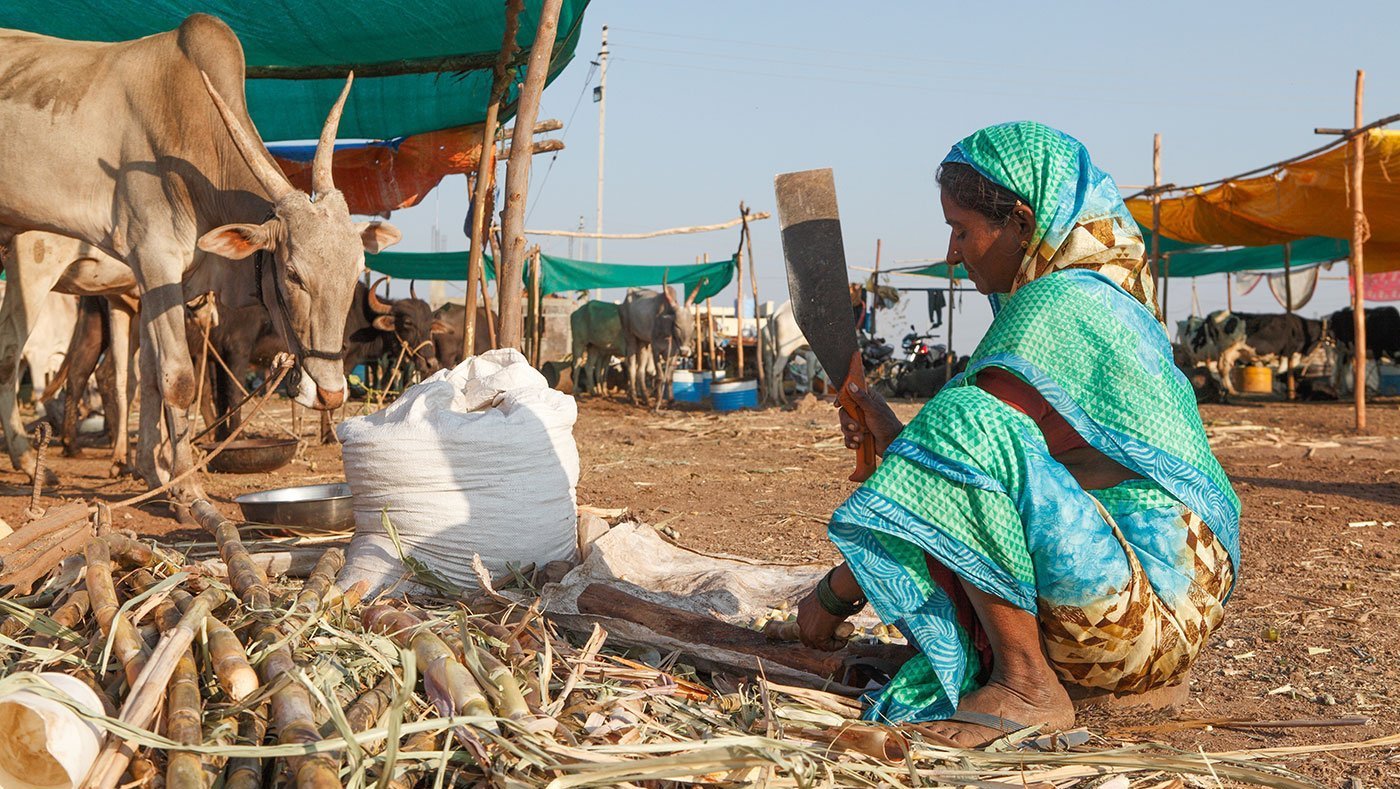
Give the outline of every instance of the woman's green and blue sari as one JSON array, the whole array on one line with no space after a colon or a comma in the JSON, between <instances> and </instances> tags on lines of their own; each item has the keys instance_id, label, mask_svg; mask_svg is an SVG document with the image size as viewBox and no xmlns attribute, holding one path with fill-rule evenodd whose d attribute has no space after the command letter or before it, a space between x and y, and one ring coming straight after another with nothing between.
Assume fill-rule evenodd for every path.
<instances>
[{"instance_id":1,"label":"woman's green and blue sari","mask_svg":"<svg viewBox=\"0 0 1400 789\"><path fill-rule=\"evenodd\" d=\"M964 161L1028 201L1041 225L1012 294L998 300L995 321L964 372L933 398L890 446L880 467L833 516L828 530L881 619L898 627L921 650L872 701L867 718L892 722L942 719L954 712L960 697L985 681L985 664L958 589L931 573L928 557L967 583L1038 615L1051 663L1066 683L1113 691L1143 691L1178 680L1221 617L1220 608L1238 572L1238 500L1210 450L1190 386L1175 366L1165 330L1151 307L1151 276L1140 260L1142 244L1110 178L1095 168L1076 140L1037 124L1009 124L980 132L957 146L948 161ZM979 371L994 366L1009 371L1036 389L1092 447L1140 477L1106 490L1085 491L1048 451L1044 437L1032 419L972 383Z\"/></svg>"}]
</instances>

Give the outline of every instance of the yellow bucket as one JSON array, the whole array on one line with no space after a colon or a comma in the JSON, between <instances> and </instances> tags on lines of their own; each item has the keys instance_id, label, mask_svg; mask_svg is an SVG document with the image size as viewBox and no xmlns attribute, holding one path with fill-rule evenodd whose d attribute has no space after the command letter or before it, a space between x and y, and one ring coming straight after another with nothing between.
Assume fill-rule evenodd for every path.
<instances>
[{"instance_id":1,"label":"yellow bucket","mask_svg":"<svg viewBox=\"0 0 1400 789\"><path fill-rule=\"evenodd\" d=\"M1273 390L1273 370L1265 366L1254 365L1243 368L1243 391L1247 393L1262 394L1271 394Z\"/></svg>"}]
</instances>

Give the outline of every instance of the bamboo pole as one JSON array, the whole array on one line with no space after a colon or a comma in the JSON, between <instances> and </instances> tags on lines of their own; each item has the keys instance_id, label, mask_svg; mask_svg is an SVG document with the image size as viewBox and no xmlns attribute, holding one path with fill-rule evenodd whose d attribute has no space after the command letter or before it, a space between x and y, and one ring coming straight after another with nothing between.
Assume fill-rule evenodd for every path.
<instances>
[{"instance_id":1,"label":"bamboo pole","mask_svg":"<svg viewBox=\"0 0 1400 789\"><path fill-rule=\"evenodd\" d=\"M1162 267L1162 261L1160 251L1160 234L1161 230L1160 209L1161 196L1159 190L1162 184L1161 171L1161 133L1155 133L1153 140L1153 184L1154 190L1152 196L1152 233L1151 256L1154 275L1157 279L1158 289L1163 295L1162 308L1162 314L1164 321L1166 315L1165 292L1165 278Z\"/></svg>"},{"instance_id":2,"label":"bamboo pole","mask_svg":"<svg viewBox=\"0 0 1400 789\"><path fill-rule=\"evenodd\" d=\"M758 288L756 277L756 264L752 249L752 238L747 219L750 211L741 201L740 208L743 219L743 233L745 241L745 249L750 263L749 270L749 276L753 301L753 306L755 325L755 362L760 398L767 392L764 384L765 378L762 331Z\"/></svg>"},{"instance_id":3,"label":"bamboo pole","mask_svg":"<svg viewBox=\"0 0 1400 789\"><path fill-rule=\"evenodd\" d=\"M879 293L880 260L882 240L877 238L876 250L874 268L872 274L872 285L875 292L872 307L870 313L870 333L873 337L876 331L877 311L880 300Z\"/></svg>"},{"instance_id":4,"label":"bamboo pole","mask_svg":"<svg viewBox=\"0 0 1400 789\"><path fill-rule=\"evenodd\" d=\"M1352 210L1352 225L1349 267L1353 289L1352 300L1354 327L1354 342L1353 355L1355 428L1359 433L1367 427L1365 395L1366 371L1366 339L1363 246L1369 231L1363 205L1363 185L1365 141L1365 133L1356 133L1351 140L1350 194ZM1356 71L1354 107L1354 129L1359 132L1363 125L1364 69Z\"/></svg>"},{"instance_id":5,"label":"bamboo pole","mask_svg":"<svg viewBox=\"0 0 1400 789\"><path fill-rule=\"evenodd\" d=\"M1283 256L1285 279L1285 287L1286 313L1289 324L1293 323L1293 299L1291 277L1291 243L1286 241L1283 245ZM1287 372L1287 391L1289 401L1296 400L1296 382L1294 366L1289 362Z\"/></svg>"},{"instance_id":6,"label":"bamboo pole","mask_svg":"<svg viewBox=\"0 0 1400 789\"><path fill-rule=\"evenodd\" d=\"M485 304L485 286L483 272L483 257L486 227L495 169L496 129L500 105L508 86L508 66L516 48L515 41L519 26L519 16L524 0L507 0L505 12L505 30L501 48L494 63L492 89L483 128L482 145L473 192L468 270L467 275L463 337L463 359L475 354L476 304L476 286L480 283Z\"/></svg>"},{"instance_id":7,"label":"bamboo pole","mask_svg":"<svg viewBox=\"0 0 1400 789\"><path fill-rule=\"evenodd\" d=\"M708 349L712 371L716 373L722 370L722 366L718 361L715 333L715 328L712 298L706 298Z\"/></svg>"},{"instance_id":8,"label":"bamboo pole","mask_svg":"<svg viewBox=\"0 0 1400 789\"><path fill-rule=\"evenodd\" d=\"M954 268L953 263L946 263L948 271L948 283L947 316L946 320L947 328L947 351L949 368L948 373L951 378L952 366L956 361L957 356L953 346L954 306L955 287Z\"/></svg>"},{"instance_id":9,"label":"bamboo pole","mask_svg":"<svg viewBox=\"0 0 1400 789\"><path fill-rule=\"evenodd\" d=\"M525 255L524 216L530 176L532 131L538 114L540 98L545 85L556 36L562 0L542 0L538 25L529 58L524 85L518 100L515 127L507 169L505 204L501 214L503 243L497 258L498 293L501 302L499 339L502 347L520 348L522 339L521 290Z\"/></svg>"},{"instance_id":10,"label":"bamboo pole","mask_svg":"<svg viewBox=\"0 0 1400 789\"><path fill-rule=\"evenodd\" d=\"M1167 253L1162 256L1163 265L1162 282L1162 299L1161 314L1163 323L1168 325L1168 330L1170 325L1167 318L1167 313L1169 304L1170 268L1171 253Z\"/></svg>"},{"instance_id":11,"label":"bamboo pole","mask_svg":"<svg viewBox=\"0 0 1400 789\"><path fill-rule=\"evenodd\" d=\"M629 240L646 239L664 236L710 232L732 228L741 225L744 220L742 216L725 222L706 225L686 226L636 233L606 233L577 230L537 230L527 229L523 232L527 235L590 239ZM771 211L750 212L748 219L749 223L770 219Z\"/></svg>"},{"instance_id":12,"label":"bamboo pole","mask_svg":"<svg viewBox=\"0 0 1400 789\"><path fill-rule=\"evenodd\" d=\"M1233 312L1233 292L1232 277L1230 272L1225 272L1225 278L1227 301L1227 311Z\"/></svg>"},{"instance_id":13,"label":"bamboo pole","mask_svg":"<svg viewBox=\"0 0 1400 789\"><path fill-rule=\"evenodd\" d=\"M530 288L531 304L531 333L530 342L531 352L530 357L532 365L537 368L541 366L542 352L541 346L544 334L543 327L542 300L542 265L540 248L536 244L531 255L531 284Z\"/></svg>"},{"instance_id":14,"label":"bamboo pole","mask_svg":"<svg viewBox=\"0 0 1400 789\"><path fill-rule=\"evenodd\" d=\"M734 258L736 266L736 281L735 310L736 332L735 336L737 360L735 381L743 380L744 372L743 315L742 304L744 275L742 234L741 230L741 242Z\"/></svg>"},{"instance_id":15,"label":"bamboo pole","mask_svg":"<svg viewBox=\"0 0 1400 789\"><path fill-rule=\"evenodd\" d=\"M704 339L701 330L701 322L699 305L695 305L696 309L694 313L694 325L695 331L694 344L695 346L696 372L703 372L705 368L703 351ZM696 260L697 266L700 262L700 256L696 255Z\"/></svg>"}]
</instances>

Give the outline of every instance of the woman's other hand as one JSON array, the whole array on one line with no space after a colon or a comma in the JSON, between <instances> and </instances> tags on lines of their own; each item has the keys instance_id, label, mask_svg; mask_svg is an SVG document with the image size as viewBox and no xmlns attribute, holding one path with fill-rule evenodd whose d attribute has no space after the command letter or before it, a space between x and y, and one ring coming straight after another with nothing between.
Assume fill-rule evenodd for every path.
<instances>
[{"instance_id":1,"label":"woman's other hand","mask_svg":"<svg viewBox=\"0 0 1400 789\"><path fill-rule=\"evenodd\" d=\"M828 612L818 601L815 588L798 605L797 622L802 643L808 647L824 651L836 651L845 646L845 641L836 638L836 629L845 620Z\"/></svg>"},{"instance_id":2,"label":"woman's other hand","mask_svg":"<svg viewBox=\"0 0 1400 789\"><path fill-rule=\"evenodd\" d=\"M888 446L902 430L904 425L881 396L868 390L848 384L847 393L860 411L873 437L877 454L882 456ZM850 449L859 449L865 437L861 425L838 404L841 427L846 447Z\"/></svg>"}]
</instances>

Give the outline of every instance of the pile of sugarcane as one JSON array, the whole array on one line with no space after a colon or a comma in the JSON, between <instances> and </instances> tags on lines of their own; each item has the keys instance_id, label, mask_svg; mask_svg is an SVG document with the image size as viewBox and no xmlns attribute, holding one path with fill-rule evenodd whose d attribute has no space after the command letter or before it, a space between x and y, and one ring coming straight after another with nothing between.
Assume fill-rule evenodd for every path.
<instances>
[{"instance_id":1,"label":"pile of sugarcane","mask_svg":"<svg viewBox=\"0 0 1400 789\"><path fill-rule=\"evenodd\" d=\"M860 723L858 701L822 691L719 676L699 677L677 653L648 665L612 648L602 627L587 633L561 633L533 606L492 591L468 603L439 599L361 601L361 589L338 589L333 581L344 560L339 548L324 549L305 580L268 576L261 556L249 551L236 524L202 501L194 511L217 545L218 562L197 562L167 546L104 529L21 596L0 597L0 646L5 658L0 693L42 686L34 671L60 671L78 678L96 690L106 709L88 711L107 738L85 786L237 787L580 786L745 785L858 786L972 784L1044 787L1092 786L1115 774L1153 779L1142 786L1166 785L1164 776L1187 774L1289 789L1312 785L1285 771L1241 755L1208 755L1141 748L1109 748L1103 740L1069 751L1023 749L1038 733L1021 732L988 751L964 751L933 746L918 726L891 728Z\"/></svg>"}]
</instances>

